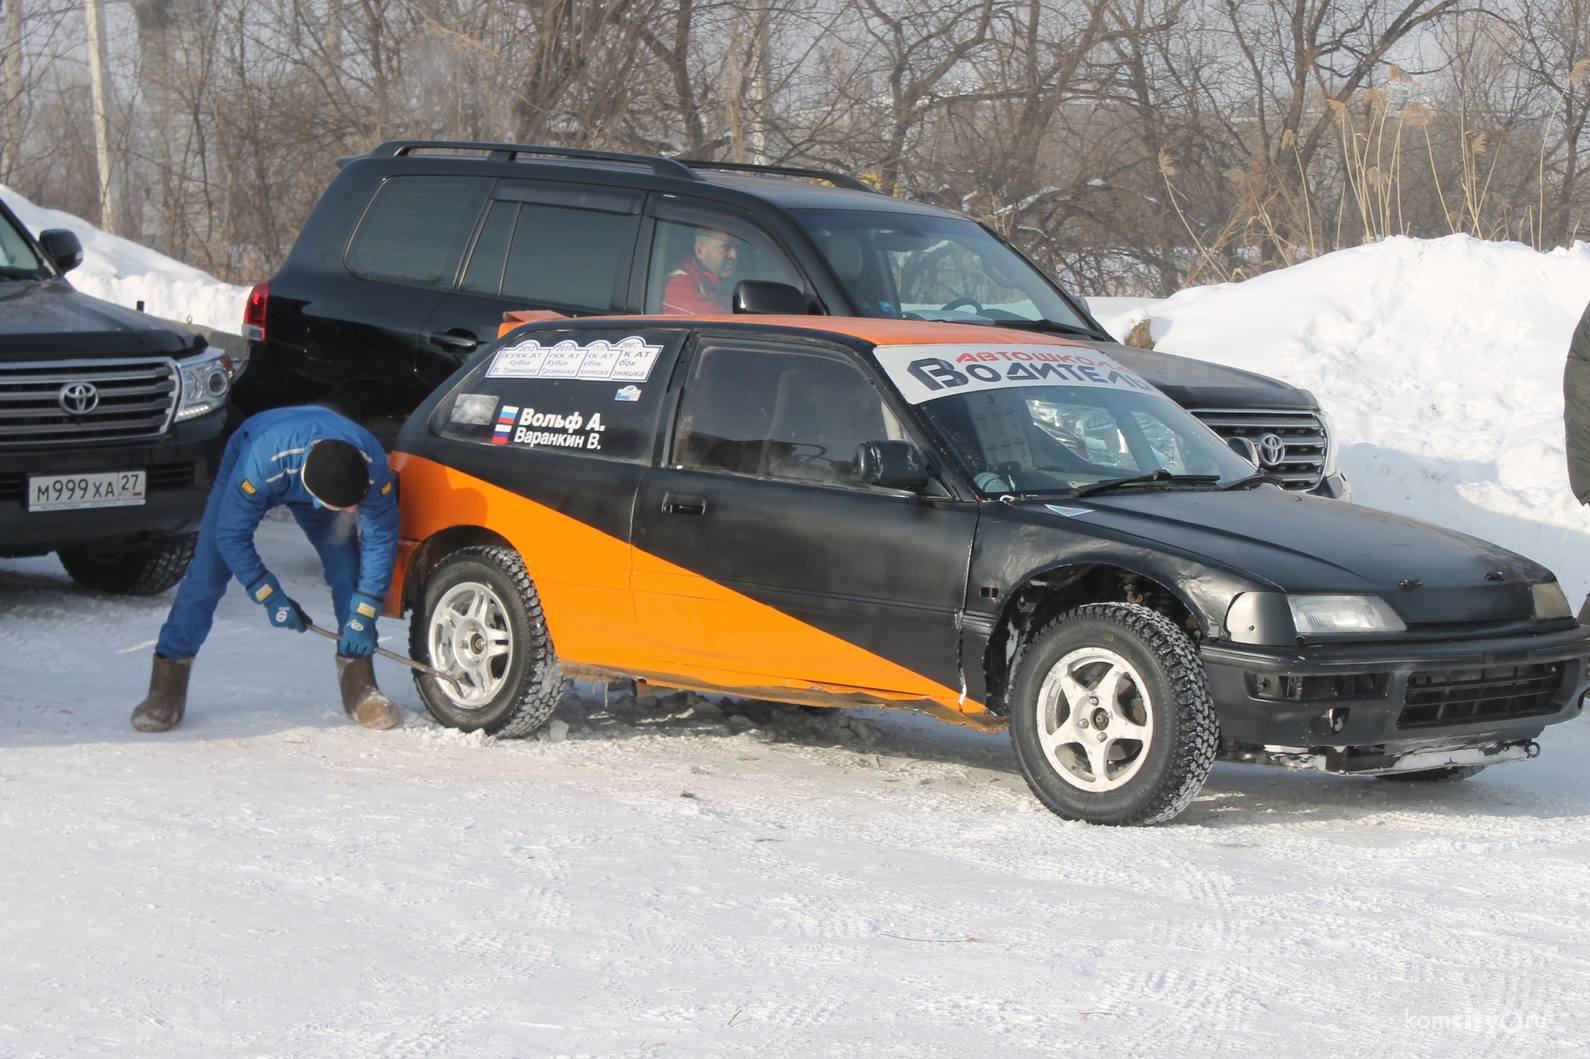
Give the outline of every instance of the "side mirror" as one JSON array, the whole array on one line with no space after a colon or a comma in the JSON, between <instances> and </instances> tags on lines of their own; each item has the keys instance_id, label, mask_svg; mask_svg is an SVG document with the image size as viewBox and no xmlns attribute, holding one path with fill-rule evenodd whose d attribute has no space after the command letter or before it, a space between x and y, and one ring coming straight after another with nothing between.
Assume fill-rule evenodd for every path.
<instances>
[{"instance_id":1,"label":"side mirror","mask_svg":"<svg viewBox=\"0 0 1590 1059\"><path fill-rule=\"evenodd\" d=\"M67 272L81 265L83 258L83 249L77 234L66 229L43 230L38 237L39 244L49 258L62 273Z\"/></svg>"},{"instance_id":2,"label":"side mirror","mask_svg":"<svg viewBox=\"0 0 1590 1059\"><path fill-rule=\"evenodd\" d=\"M857 447L852 479L862 484L894 489L919 490L926 488L930 481L926 455L912 442L886 440L865 442Z\"/></svg>"},{"instance_id":3,"label":"side mirror","mask_svg":"<svg viewBox=\"0 0 1590 1059\"><path fill-rule=\"evenodd\" d=\"M1260 466L1260 456L1256 444L1249 438L1242 436L1234 436L1228 439L1228 444L1230 448L1245 460L1256 467Z\"/></svg>"},{"instance_id":4,"label":"side mirror","mask_svg":"<svg viewBox=\"0 0 1590 1059\"><path fill-rule=\"evenodd\" d=\"M814 311L811 301L803 291L791 285L773 281L743 280L735 286L732 298L732 312L738 314L808 315Z\"/></svg>"}]
</instances>

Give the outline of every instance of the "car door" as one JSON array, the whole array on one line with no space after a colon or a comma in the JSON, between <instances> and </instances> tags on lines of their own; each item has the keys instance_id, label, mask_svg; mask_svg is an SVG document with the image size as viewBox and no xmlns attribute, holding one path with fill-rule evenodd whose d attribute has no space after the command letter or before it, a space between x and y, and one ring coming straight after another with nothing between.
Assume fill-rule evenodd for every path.
<instances>
[{"instance_id":1,"label":"car door","mask_svg":"<svg viewBox=\"0 0 1590 1059\"><path fill-rule=\"evenodd\" d=\"M655 457L658 426L665 406L665 386L688 331L639 327L539 330L517 338L483 360L438 405L430 420L435 445L430 473L450 476L449 499L433 532L451 525L484 525L503 535L521 553L536 587L558 656L566 663L626 671L655 669L645 639L637 628L630 586L632 517L636 487Z\"/></svg>"},{"instance_id":2,"label":"car door","mask_svg":"<svg viewBox=\"0 0 1590 1059\"><path fill-rule=\"evenodd\" d=\"M317 363L327 366L334 381L375 380L411 387L419 336L429 316L453 286L465 252L493 185L489 177L415 175L390 177L377 188L349 242L344 258L352 287L328 293L305 307L305 352L312 371ZM355 414L383 414L383 409L350 409Z\"/></svg>"},{"instance_id":3,"label":"car door","mask_svg":"<svg viewBox=\"0 0 1590 1059\"><path fill-rule=\"evenodd\" d=\"M853 353L828 345L708 336L701 338L685 372L668 459L644 476L637 495L633 584L639 621L659 658L717 687L810 686L841 693L859 688L949 704L960 692L956 615L962 604L977 510L970 502L860 486L849 478L856 448L863 441L907 439L904 428Z\"/></svg>"},{"instance_id":4,"label":"car door","mask_svg":"<svg viewBox=\"0 0 1590 1059\"><path fill-rule=\"evenodd\" d=\"M495 186L455 290L441 299L429 316L419 343L419 369L423 380L431 387L446 379L480 344L496 338L505 310L552 309L572 316L624 311L643 197L642 193L630 189L559 184L541 181L499 180Z\"/></svg>"}]
</instances>

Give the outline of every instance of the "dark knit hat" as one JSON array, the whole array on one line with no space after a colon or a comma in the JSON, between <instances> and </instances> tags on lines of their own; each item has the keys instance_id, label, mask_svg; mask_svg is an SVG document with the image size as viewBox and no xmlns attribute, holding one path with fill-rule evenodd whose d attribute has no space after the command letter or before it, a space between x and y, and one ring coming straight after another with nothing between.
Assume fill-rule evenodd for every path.
<instances>
[{"instance_id":1,"label":"dark knit hat","mask_svg":"<svg viewBox=\"0 0 1590 1059\"><path fill-rule=\"evenodd\" d=\"M371 485L369 465L362 452L352 444L338 439L324 439L314 443L301 471L301 481L310 494L326 505L341 508L353 507L363 500Z\"/></svg>"}]
</instances>

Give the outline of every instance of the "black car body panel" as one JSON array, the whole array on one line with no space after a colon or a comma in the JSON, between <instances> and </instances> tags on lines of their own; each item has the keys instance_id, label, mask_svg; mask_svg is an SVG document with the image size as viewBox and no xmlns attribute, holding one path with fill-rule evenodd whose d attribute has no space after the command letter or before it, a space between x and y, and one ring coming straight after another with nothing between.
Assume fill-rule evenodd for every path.
<instances>
[{"instance_id":1,"label":"black car body panel","mask_svg":"<svg viewBox=\"0 0 1590 1059\"><path fill-rule=\"evenodd\" d=\"M1187 561L1205 567L1244 571L1252 589L1301 593L1375 593L1383 595L1411 629L1436 625L1447 636L1453 626L1530 618L1530 585L1551 578L1546 568L1482 540L1393 513L1323 500L1265 486L1243 491L1114 495L1063 502L1088 509L1086 514L1066 517L1035 501L1012 507L1010 521L1031 517L1050 528L1056 544L1077 538L1085 520L1087 538L1172 548ZM1027 546L1038 554L1054 550L1046 541ZM1419 580L1417 588L1400 589L1401 582ZM1034 571L1020 571L1012 581L1019 582ZM1222 632L1217 621L1209 633L1218 637Z\"/></svg>"},{"instance_id":2,"label":"black car body panel","mask_svg":"<svg viewBox=\"0 0 1590 1059\"><path fill-rule=\"evenodd\" d=\"M190 353L195 347L194 334L178 330L133 310L128 310L78 292L65 279L55 278L41 282L0 283L0 361L62 356L98 358L160 354L176 357Z\"/></svg>"}]
</instances>

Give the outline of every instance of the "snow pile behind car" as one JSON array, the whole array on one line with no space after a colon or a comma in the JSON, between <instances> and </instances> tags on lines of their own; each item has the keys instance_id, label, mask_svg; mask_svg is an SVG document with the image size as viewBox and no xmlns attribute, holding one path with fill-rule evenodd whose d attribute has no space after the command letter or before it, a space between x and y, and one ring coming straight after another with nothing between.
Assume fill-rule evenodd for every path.
<instances>
[{"instance_id":1,"label":"snow pile behind car","mask_svg":"<svg viewBox=\"0 0 1590 1059\"><path fill-rule=\"evenodd\" d=\"M1110 332L1124 338L1140 320L1148 319L1156 349L1268 374L1313 391L1334 420L1355 502L1415 516L1500 543L1554 569L1575 605L1590 585L1590 518L1569 491L1564 453L1561 378L1571 333L1590 298L1590 244L1543 254L1523 245L1452 236L1436 240L1398 238L1339 252L1239 283L1189 288L1160 301L1094 300L1093 309Z\"/></svg>"},{"instance_id":2,"label":"snow pile behind car","mask_svg":"<svg viewBox=\"0 0 1590 1059\"><path fill-rule=\"evenodd\" d=\"M71 284L84 293L127 308L135 308L140 300L149 314L232 332L238 332L249 288L223 283L209 274L125 238L110 235L71 213L40 207L9 187L0 186L0 198L34 235L49 229L71 229L85 248L83 264L68 275Z\"/></svg>"}]
</instances>

